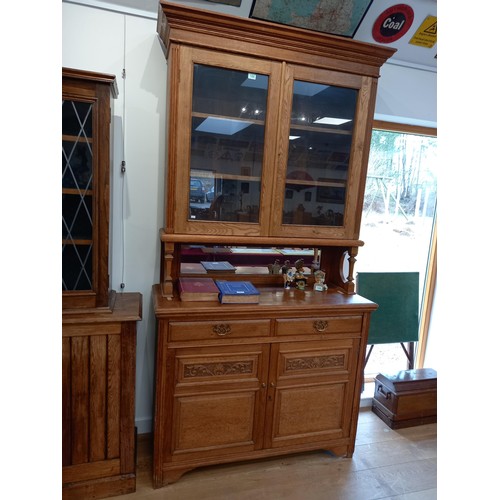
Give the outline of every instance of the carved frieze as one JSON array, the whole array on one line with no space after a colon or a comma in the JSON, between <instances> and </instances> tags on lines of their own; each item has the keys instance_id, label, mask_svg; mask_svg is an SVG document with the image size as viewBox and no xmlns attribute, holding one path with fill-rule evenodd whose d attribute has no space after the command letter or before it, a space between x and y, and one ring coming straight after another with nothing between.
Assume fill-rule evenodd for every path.
<instances>
[{"instance_id":1,"label":"carved frieze","mask_svg":"<svg viewBox=\"0 0 500 500\"><path fill-rule=\"evenodd\" d=\"M227 375L234 375L252 373L253 369L253 361L249 360L250 361L237 361L219 362L199 364L186 364L184 367L184 378L222 376Z\"/></svg>"},{"instance_id":2,"label":"carved frieze","mask_svg":"<svg viewBox=\"0 0 500 500\"><path fill-rule=\"evenodd\" d=\"M330 354L326 355L286 359L285 371L332 368L341 367L345 365L345 354Z\"/></svg>"}]
</instances>

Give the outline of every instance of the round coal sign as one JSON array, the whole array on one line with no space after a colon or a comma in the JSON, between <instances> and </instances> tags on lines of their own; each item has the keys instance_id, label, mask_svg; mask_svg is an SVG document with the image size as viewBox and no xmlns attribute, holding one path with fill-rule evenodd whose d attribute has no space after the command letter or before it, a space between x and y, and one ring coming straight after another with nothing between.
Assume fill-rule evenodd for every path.
<instances>
[{"instance_id":1,"label":"round coal sign","mask_svg":"<svg viewBox=\"0 0 500 500\"><path fill-rule=\"evenodd\" d=\"M387 9L380 14L373 25L372 34L374 40L380 43L391 43L399 39L407 33L413 22L414 16L414 11L409 5L403 4L398 4Z\"/></svg>"}]
</instances>

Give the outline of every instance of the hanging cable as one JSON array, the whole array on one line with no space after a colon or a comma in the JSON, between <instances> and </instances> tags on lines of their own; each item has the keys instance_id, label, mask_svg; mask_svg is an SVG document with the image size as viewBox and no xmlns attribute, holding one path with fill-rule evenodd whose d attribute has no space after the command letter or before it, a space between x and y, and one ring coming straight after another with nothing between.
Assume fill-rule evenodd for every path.
<instances>
[{"instance_id":1,"label":"hanging cable","mask_svg":"<svg viewBox=\"0 0 500 500\"><path fill-rule=\"evenodd\" d=\"M126 15L123 16L124 21L123 38L123 58L122 81L123 87L122 110L122 158L120 171L121 175L121 235L122 263L120 288L122 291L125 287L125 174L126 170L125 151L125 140L126 106L126 28Z\"/></svg>"}]
</instances>

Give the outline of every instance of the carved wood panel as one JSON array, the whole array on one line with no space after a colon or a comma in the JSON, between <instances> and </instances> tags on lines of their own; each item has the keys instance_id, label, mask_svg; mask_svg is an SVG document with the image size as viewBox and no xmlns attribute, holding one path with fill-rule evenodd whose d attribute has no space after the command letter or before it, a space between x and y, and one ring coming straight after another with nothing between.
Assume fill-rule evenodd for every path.
<instances>
[{"instance_id":1,"label":"carved wood panel","mask_svg":"<svg viewBox=\"0 0 500 500\"><path fill-rule=\"evenodd\" d=\"M235 382L249 384L249 388L259 386L263 352L261 344L254 346L227 346L223 348L216 349L209 347L202 349L178 349L176 355L176 390L180 390L185 386L191 386L190 391L201 389L205 385L231 383Z\"/></svg>"},{"instance_id":2,"label":"carved wood panel","mask_svg":"<svg viewBox=\"0 0 500 500\"><path fill-rule=\"evenodd\" d=\"M177 349L175 359L175 374L176 382L173 398L173 419L171 443L173 460L184 460L191 455L208 457L219 454L251 451L262 447L263 437L262 431L266 393L265 389L268 372L270 346L258 344L253 345L188 348Z\"/></svg>"},{"instance_id":3,"label":"carved wood panel","mask_svg":"<svg viewBox=\"0 0 500 500\"><path fill-rule=\"evenodd\" d=\"M312 376L325 375L347 376L350 369L353 339L347 339L338 341L322 341L318 342L286 343L282 344L278 356L277 373L276 377L278 382L284 378L295 378L300 376L304 376L308 377Z\"/></svg>"}]
</instances>

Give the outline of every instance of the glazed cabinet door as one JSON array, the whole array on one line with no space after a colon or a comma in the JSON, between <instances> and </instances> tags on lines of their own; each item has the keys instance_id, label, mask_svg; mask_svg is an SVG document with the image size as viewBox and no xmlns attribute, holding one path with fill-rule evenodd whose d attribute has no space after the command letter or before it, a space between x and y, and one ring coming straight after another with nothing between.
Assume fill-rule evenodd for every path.
<instances>
[{"instance_id":1,"label":"glazed cabinet door","mask_svg":"<svg viewBox=\"0 0 500 500\"><path fill-rule=\"evenodd\" d=\"M63 68L62 91L62 301L63 309L101 307L108 306L109 294L109 223L111 119L114 99L117 95L115 76Z\"/></svg>"},{"instance_id":2,"label":"glazed cabinet door","mask_svg":"<svg viewBox=\"0 0 500 500\"><path fill-rule=\"evenodd\" d=\"M175 385L173 392L171 440L169 450L173 462L178 461L206 458L231 453L247 452L262 448L262 430L269 354L269 345L251 345L191 348L180 348L175 351L174 373Z\"/></svg>"},{"instance_id":3,"label":"glazed cabinet door","mask_svg":"<svg viewBox=\"0 0 500 500\"><path fill-rule=\"evenodd\" d=\"M271 233L276 236L342 238L357 238L359 234L359 222L363 200L367 158L370 142L370 125L367 118L372 114L375 94L372 79L353 74L347 74L287 64L284 71L277 164L276 186L273 196L277 209L272 213Z\"/></svg>"},{"instance_id":4,"label":"glazed cabinet door","mask_svg":"<svg viewBox=\"0 0 500 500\"><path fill-rule=\"evenodd\" d=\"M182 46L173 49L169 62L170 107L169 136L167 227L177 233L257 236L268 232L274 151L276 140L276 124L278 120L280 64L273 62Z\"/></svg>"},{"instance_id":5,"label":"glazed cabinet door","mask_svg":"<svg viewBox=\"0 0 500 500\"><path fill-rule=\"evenodd\" d=\"M329 340L298 342L286 342L273 345L271 354L272 364L270 371L266 419L266 448L280 448L314 442L328 442L334 440L341 444L344 438L346 444L350 431L352 410L351 405L355 383L355 369L360 340L351 338L342 340Z\"/></svg>"}]
</instances>

